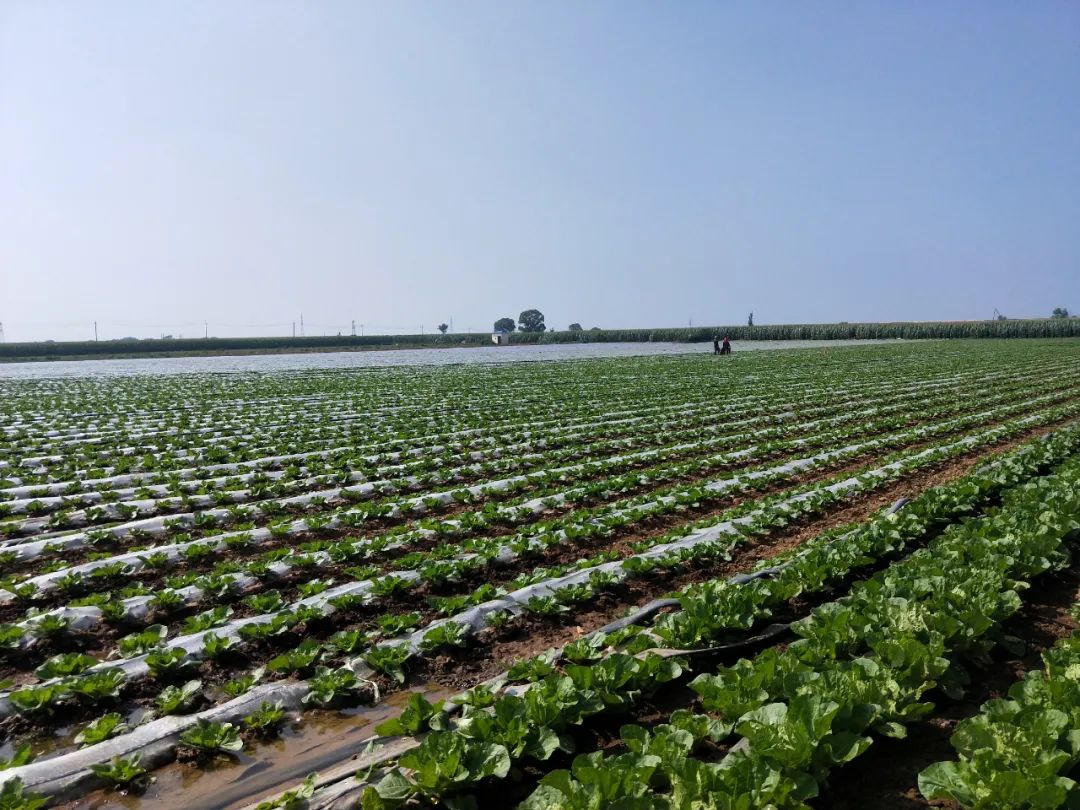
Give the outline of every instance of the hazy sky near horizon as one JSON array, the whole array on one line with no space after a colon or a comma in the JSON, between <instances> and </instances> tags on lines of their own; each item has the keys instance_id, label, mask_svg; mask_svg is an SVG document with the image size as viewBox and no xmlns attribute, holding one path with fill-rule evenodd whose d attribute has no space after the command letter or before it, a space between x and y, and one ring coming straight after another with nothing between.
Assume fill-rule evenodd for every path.
<instances>
[{"instance_id":1,"label":"hazy sky near horizon","mask_svg":"<svg viewBox=\"0 0 1080 810\"><path fill-rule=\"evenodd\" d=\"M551 326L671 326L743 322L753 309L756 323L970 318L1044 316L1056 305L1080 311L1080 3L1048 2L474 2L67 2L8 0L0 5L0 317L8 340L87 339L96 319L102 338L185 334L286 334L303 313L308 334L347 332L353 318L369 332L431 330L451 317L458 331L489 329L496 318L539 307Z\"/></svg>"}]
</instances>

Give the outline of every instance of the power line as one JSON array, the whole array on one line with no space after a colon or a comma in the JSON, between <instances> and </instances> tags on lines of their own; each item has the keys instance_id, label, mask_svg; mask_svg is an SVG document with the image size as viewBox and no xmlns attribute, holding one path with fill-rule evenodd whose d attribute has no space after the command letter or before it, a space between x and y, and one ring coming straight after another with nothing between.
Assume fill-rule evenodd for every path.
<instances>
[{"instance_id":1,"label":"power line","mask_svg":"<svg viewBox=\"0 0 1080 810\"><path fill-rule=\"evenodd\" d=\"M95 341L116 339L117 335L140 336L151 339L178 334L197 335L197 326L202 324L204 340L209 337L210 319L178 322L156 323L107 319L106 321L91 320L92 334L81 339L86 322L34 322L10 321L3 322L4 329L32 329L43 336L35 338L17 336L15 340L41 340L52 336L49 332L64 333L63 340L91 339ZM427 335L427 324L366 324L354 318L335 322L310 322L300 313L298 330L296 321L252 323L213 322L216 337L229 337L287 335L291 333L293 337L306 337L308 327L312 327L312 334L330 334L364 336L369 332L375 335ZM449 332L457 333L455 318L449 317ZM460 331L477 331L474 326ZM256 332L252 335L252 330L266 330Z\"/></svg>"}]
</instances>

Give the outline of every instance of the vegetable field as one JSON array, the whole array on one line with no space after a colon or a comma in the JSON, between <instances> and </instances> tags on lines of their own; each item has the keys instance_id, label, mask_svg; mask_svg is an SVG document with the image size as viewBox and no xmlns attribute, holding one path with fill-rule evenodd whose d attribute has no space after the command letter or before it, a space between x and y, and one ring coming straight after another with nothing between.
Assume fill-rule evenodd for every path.
<instances>
[{"instance_id":1,"label":"vegetable field","mask_svg":"<svg viewBox=\"0 0 1080 810\"><path fill-rule=\"evenodd\" d=\"M0 381L0 806L365 807L682 808L833 807L1052 807L1080 805L1080 651L1074 547L1080 538L1080 341L944 342L818 350L439 367ZM349 732L315 744L312 730L329 721Z\"/></svg>"}]
</instances>

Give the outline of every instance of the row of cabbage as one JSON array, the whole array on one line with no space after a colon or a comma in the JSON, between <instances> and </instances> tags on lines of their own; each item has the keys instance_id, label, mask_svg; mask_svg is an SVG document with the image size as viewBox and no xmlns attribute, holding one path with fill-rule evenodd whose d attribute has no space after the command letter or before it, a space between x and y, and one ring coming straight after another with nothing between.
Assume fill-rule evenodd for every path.
<instances>
[{"instance_id":1,"label":"row of cabbage","mask_svg":"<svg viewBox=\"0 0 1080 810\"><path fill-rule=\"evenodd\" d=\"M414 515L483 501L483 508L471 512L458 523L477 522L481 528L494 520L509 523L530 519L554 507L564 508L576 502L589 503L666 481L700 476L702 472L771 457L794 458L799 451L841 442L909 422L916 408L922 417L938 417L966 409L953 404L933 411L934 401L923 398L917 402L856 411L829 420L820 418L790 426L731 433L709 440L673 445L501 479L476 485L403 498L393 496L325 511L326 499L312 498L288 505L314 513L294 522L279 518L286 506L280 501L265 501L250 509L208 510L169 520L148 521L56 536L44 541L4 543L0 551L9 570L16 563L47 557L37 576L14 574L4 578L10 594L62 580L65 575L96 572L106 579L119 563L141 567L175 561L182 552L194 564L232 540L233 550L245 550L311 532L339 532L360 528L372 521L398 521ZM971 399L965 401L969 426L993 416L1004 417L1028 408L1069 399L1075 380L1058 378L1053 391L1040 397L1021 399L1036 388L1045 390L1045 379L1010 387L1000 385L986 402L1011 402L995 411L971 411ZM371 484L330 491L344 500L368 498L378 490ZM804 438L777 440L813 428L821 431ZM883 411L893 413L868 423L858 421ZM587 479L586 485L567 491L566 482ZM71 565L73 554L90 560L79 567ZM144 546L139 541L160 536L161 542ZM618 469L637 466L636 472L619 476ZM742 445L742 450L705 454ZM954 430L963 420L955 420L945 426ZM126 545L125 554L107 550ZM691 461L681 461L689 452L695 456Z\"/></svg>"},{"instance_id":2,"label":"row of cabbage","mask_svg":"<svg viewBox=\"0 0 1080 810\"><path fill-rule=\"evenodd\" d=\"M93 602L84 607L65 607L39 613L5 628L6 644L31 653L63 646L75 632L94 630L114 640L121 661L96 663L88 655L78 657L81 688L105 688L111 698L124 679L151 676L166 684L197 664L198 657L228 658L236 655L237 641L273 648L275 638L287 639L303 630L304 642L286 656L300 662L284 671L306 671L319 658L320 646L312 640L332 634L340 656L364 649L385 675L398 677L403 649L375 643L379 636L409 629L427 615L471 609L473 623L516 601L493 587L486 569L512 567L506 579L509 593L525 592L534 611L557 610L550 597L538 591L537 584L571 575L580 581L585 573L605 573L602 568L649 571L652 546L664 546L664 535L640 543L629 559L611 549L579 559L561 569L527 570L512 579L514 559L528 560L530 552L604 536L614 528L678 509L688 498L701 499L700 491L679 498L670 495L604 514L599 521L594 513L573 513L560 520L545 521L541 531L489 538L486 550L474 541L467 553L450 556L440 553L427 560L420 554L416 569L405 567L338 585L311 576L318 564L290 565L280 561L269 577L280 577L282 568L292 567L307 579L296 586L301 598L287 605L276 590L258 590L264 581L243 573L225 578L212 589L194 585L118 600ZM976 432L941 448L917 451L909 461L928 463L950 453L969 451L980 442L999 440L1020 430L1076 413L1076 405L1064 405L993 430ZM748 487L768 478L777 482L813 465L855 455L867 449L862 445L853 446L699 487L706 494L718 499L738 486ZM454 593L428 600L436 610L384 614L365 629L356 628L356 609L391 604L416 585L444 585ZM121 637L120 630L164 610L189 607L185 600L238 601L242 593L250 615L234 619L230 608L222 604L187 618L171 637L165 625L155 624ZM63 698L72 684L60 685L54 678L10 692L14 704L40 708ZM435 621L412 646L460 643L465 635L462 624ZM482 570L485 584L464 594L454 590L454 586ZM897 434L863 443L878 448L911 440L909 434ZM6 694L0 701L0 713L12 710ZM894 472L905 468L905 460L891 461ZM108 569L117 579L131 572ZM331 554L318 551L324 562L333 562Z\"/></svg>"},{"instance_id":3,"label":"row of cabbage","mask_svg":"<svg viewBox=\"0 0 1080 810\"><path fill-rule=\"evenodd\" d=\"M919 790L929 799L950 799L965 808L1052 808L1074 806L1080 799L1080 785L1070 775L1080 761L1080 634L1074 632L1042 653L1044 668L1031 671L1009 689L1006 697L989 700L977 715L959 723L950 740L959 758L930 765L918 777ZM1071 611L1074 621L1080 622L1080 604L1074 604Z\"/></svg>"},{"instance_id":4,"label":"row of cabbage","mask_svg":"<svg viewBox=\"0 0 1080 810\"><path fill-rule=\"evenodd\" d=\"M496 368L486 371L493 384L478 393L475 373L442 369L426 371L421 384L403 373L310 377L291 375L251 378L207 377L112 381L66 381L78 403L48 396L40 412L32 408L43 384L0 380L5 435L0 441L0 472L9 474L0 487L6 491L12 475L23 476L26 485L76 484L103 477L103 471L150 478L157 473L187 472L215 464L260 460L259 448L272 458L284 448L325 452L339 440L343 448L378 437L407 446L418 437L541 422L540 416L608 418L626 410L628 399L639 409L682 402L711 411L733 399L731 381L757 395L786 391L799 400L808 388L826 388L831 394L883 381L865 373L866 364L847 363L826 378L818 367L794 368L787 362L767 358L754 366L763 373L746 380L729 375L706 377L693 367L660 361L646 391L637 384L637 374L619 374L610 365L578 364L554 377L542 370L509 374ZM898 379L926 377L908 357L892 359ZM940 366L956 377L972 374L975 369L941 361ZM80 420L72 404L86 407L97 400L105 400ZM978 358L977 370L994 373L994 363L989 356ZM557 412L551 415L551 384L557 383ZM132 387L149 390L125 405ZM1033 360L1033 368L1054 360L1045 357ZM246 443L238 447L220 446L224 440ZM110 458L122 462L121 469L110 468Z\"/></svg>"},{"instance_id":5,"label":"row of cabbage","mask_svg":"<svg viewBox=\"0 0 1080 810\"><path fill-rule=\"evenodd\" d=\"M280 723L282 716L280 705L269 705L264 701L258 711L248 716L246 722L248 726L256 727L263 723ZM699 608L696 612L698 617L709 615L713 610L703 610L701 606L708 605L729 603L730 599L717 598L717 593L707 593L704 602L699 603ZM677 637L677 632L673 637L672 630L680 624L677 621L662 623L659 630L661 635L665 637L669 643ZM120 718L108 716L94 724L95 728L111 723ZM685 643L701 639L692 639L684 636L681 640ZM834 549L829 547L828 551L835 563ZM348 688L348 684L338 684L339 688ZM752 591L740 591L741 594L750 595ZM832 572L840 572L843 570L835 567ZM238 743L233 734L232 743ZM591 649L595 651L595 644ZM546 666L546 662L539 665ZM825 569L818 568L819 572ZM915 512L909 512L905 514L912 514ZM974 491L978 492L977 487ZM715 620L715 613L713 614Z\"/></svg>"},{"instance_id":6,"label":"row of cabbage","mask_svg":"<svg viewBox=\"0 0 1080 810\"><path fill-rule=\"evenodd\" d=\"M647 390L633 388L641 366L631 373L611 363L566 364L553 376L549 367L519 366L513 370L427 369L419 376L408 370L264 375L203 375L95 380L35 381L0 380L5 396L0 408L5 420L0 448L0 469L29 478L27 484L77 478L99 478L92 473L116 464L138 474L257 459L259 447L273 455L282 446L307 444L315 451L379 438L412 440L424 435L541 421L546 416L602 415L625 410L627 394L639 406L698 402L720 388L691 366L666 360L645 368L659 373ZM781 368L792 389L820 384L820 376L774 360L766 363ZM50 384L71 390L66 397L42 395ZM557 412L545 407L557 399ZM857 378L845 382L866 383Z\"/></svg>"},{"instance_id":7,"label":"row of cabbage","mask_svg":"<svg viewBox=\"0 0 1080 810\"><path fill-rule=\"evenodd\" d=\"M1080 500L1080 429L1072 428L1045 442L1032 443L959 481L931 489L898 512L890 511L851 531L821 536L757 578L703 583L682 594L678 611L664 615L647 628L632 626L589 637L515 666L501 679L434 706L416 695L402 716L379 730L390 736L378 739L360 772L354 765L311 781L302 790L317 808L354 796L369 808L459 801L473 791L514 790L513 784L490 787L491 779L505 780L514 764L568 758L584 727L608 715L631 717L634 705L702 660L701 649L750 630L790 601L843 583L861 569L881 569L838 601L825 602L791 627L799 640L712 672L706 670L689 683L700 699L657 725L625 725L614 753L580 753L568 768L546 774L524 807L802 807L815 797L832 769L858 758L878 737L904 737L906 725L934 710L927 697L958 692L967 681L965 663L1002 641L1001 623L1018 609L1027 581L1069 563L1068 542L1076 537ZM1020 778L1031 792L1055 790L1060 799L1073 783L1055 775L1075 762L1069 730L1075 735L1075 640L1047 653L1048 677L1033 672L1007 701L990 703L986 715L958 728L961 752L982 749L983 757L966 759L949 784L982 782L979 802L951 794L973 807L1056 806L1017 799ZM877 561L889 559L938 534L928 546L883 568ZM922 781L939 787L946 780L933 773Z\"/></svg>"},{"instance_id":8,"label":"row of cabbage","mask_svg":"<svg viewBox=\"0 0 1080 810\"><path fill-rule=\"evenodd\" d=\"M368 498L401 490L417 490L524 470L548 470L580 458L599 459L631 450L675 444L684 451L694 451L700 443L688 440L727 433L729 443L742 437L730 435L738 428L788 423L793 417L791 400L767 403L758 398L738 401L717 413L703 415L691 408L664 409L655 415L605 418L602 423L577 423L552 429L524 428L513 436L485 436L467 445L457 443L413 446L406 459L401 451L374 454L352 453L336 457L337 473L296 477L305 471L299 464L288 471L257 471L237 476L174 484L178 487L222 486L211 494L185 493L184 497L169 497L169 485L161 484L82 494L13 499L4 505L9 515L29 515L5 523L5 533L12 539L47 534L54 537L66 528L111 524L128 520L125 529L146 532L166 530L165 521L132 521L158 514L174 514L171 526L203 530L227 516L238 521L251 514L214 508L274 498L284 511L302 511L323 506L327 501ZM888 390L883 386L837 402L831 395L821 395L829 404L816 405L806 396L798 400L800 415L818 425L823 417L862 407L863 418L880 412L872 404ZM937 403L955 400L962 387L957 385L933 394L922 385L905 396L893 390L893 410L920 399ZM759 414L751 418L731 418L728 414L749 408ZM200 524L185 509L204 509ZM341 477L346 486L326 489ZM370 465L364 472L350 469L357 464ZM985 390L1003 381L987 380ZM1045 380L1049 377L1041 375L1027 379ZM785 431L774 427L772 436ZM987 393L977 388L974 395Z\"/></svg>"},{"instance_id":9,"label":"row of cabbage","mask_svg":"<svg viewBox=\"0 0 1080 810\"><path fill-rule=\"evenodd\" d=\"M679 398L675 407L645 395L640 414L628 397L657 375L709 382L717 367L702 363L630 364L635 373L590 374L605 382L620 378L624 422L602 418L602 410L537 420L522 431L508 408L505 428L467 427L469 443L450 448L444 433L387 437L397 456L370 462L365 481L294 474L301 497L250 491L253 478L279 471L260 468L246 452L226 472L253 471L234 510L169 511L164 490L142 500L160 516L99 515L93 529L33 526L18 505L7 515L0 638L12 682L0 688L0 731L9 740L75 724L84 752L115 743L156 751L143 765L166 760L180 738L235 746L239 728L272 733L290 709L367 702L410 683L418 659L471 645L478 630L532 617L571 613L600 593L619 593L624 581L722 560L736 544L922 469L1077 417L1075 365L1049 353L1017 368L990 356L928 368L909 365L907 380L873 381L884 356L871 352L838 362L812 360L789 374L796 389L726 398L717 421L702 417L702 399ZM69 467L34 467L53 486L70 486ZM467 472L466 455L487 453L496 466ZM192 466L178 481L215 481L215 471ZM405 466L433 447L434 473ZM81 779L110 762L81 760L72 772ZM72 518L76 504L57 501L44 511ZM31 431L22 424L9 437L30 449ZM354 461L378 441L346 450ZM130 480L132 487L177 485ZM743 373L732 364L725 385Z\"/></svg>"},{"instance_id":10,"label":"row of cabbage","mask_svg":"<svg viewBox=\"0 0 1080 810\"><path fill-rule=\"evenodd\" d=\"M399 487L415 489L434 483L429 473L440 471L444 480L467 473L475 477L527 466L540 470L566 459L557 450L568 447L581 456L583 448L604 440L612 442L599 453L615 453L627 446L614 441L621 437L633 446L646 436L657 442L692 435L695 430L722 427L737 412L772 413L777 419L790 418L793 401L812 416L815 401L836 406L847 400L850 407L878 400L890 387L878 384L841 399L831 390L798 391L770 399L778 407L768 408L769 398L750 396L706 412L701 402L605 415L592 421L564 422L554 426L514 425L507 431L434 436L434 442L415 442L402 451L402 439L358 448L321 449L308 453L267 456L253 462L235 462L203 469L189 468L145 477L130 475L53 482L47 487L11 487L4 491L11 497L0 504L0 511L31 518L3 521L3 532L12 538L38 534L58 534L68 527L95 525L216 505L229 505L314 490L322 502L341 493L318 491L328 484L376 481L369 487L346 488L346 494ZM972 378L963 378L944 385L915 384L911 387L927 396L940 389L939 398L964 391ZM1025 374L1026 379L1050 380L1067 367L1048 366ZM198 528L189 512L173 524ZM1014 381L1003 374L981 381L983 385ZM312 499L292 498L285 506L303 505ZM500 465L491 461L509 456ZM146 531L142 525L131 528Z\"/></svg>"}]
</instances>

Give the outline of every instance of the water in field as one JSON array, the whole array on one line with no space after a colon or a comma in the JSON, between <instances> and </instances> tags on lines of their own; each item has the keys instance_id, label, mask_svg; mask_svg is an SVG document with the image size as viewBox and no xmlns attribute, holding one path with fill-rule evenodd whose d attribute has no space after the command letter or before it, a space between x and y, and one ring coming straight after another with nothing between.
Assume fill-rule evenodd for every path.
<instances>
[{"instance_id":1,"label":"water in field","mask_svg":"<svg viewBox=\"0 0 1080 810\"><path fill-rule=\"evenodd\" d=\"M569 359L712 353L711 343L627 342L623 343L595 343L380 350L161 358L103 359L17 363L0 363L0 377L27 378L230 372L266 372L300 370L428 365L480 364ZM878 340L788 340L784 341L741 341L732 343L734 352L844 346L894 342Z\"/></svg>"},{"instance_id":2,"label":"water in field","mask_svg":"<svg viewBox=\"0 0 1080 810\"><path fill-rule=\"evenodd\" d=\"M285 724L279 737L249 744L244 752L232 757L221 756L208 766L172 763L154 771L154 780L142 794L123 795L109 790L94 791L60 806L65 810L186 810L192 808L217 808L239 810L295 786L311 772L322 772L345 763L363 751L377 724L399 715L413 692L419 692L432 701L448 697L452 691L429 682L404 691L373 707L363 707L341 712L313 711L306 714L301 729Z\"/></svg>"}]
</instances>

